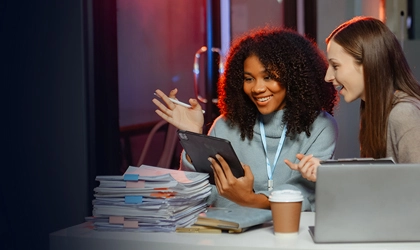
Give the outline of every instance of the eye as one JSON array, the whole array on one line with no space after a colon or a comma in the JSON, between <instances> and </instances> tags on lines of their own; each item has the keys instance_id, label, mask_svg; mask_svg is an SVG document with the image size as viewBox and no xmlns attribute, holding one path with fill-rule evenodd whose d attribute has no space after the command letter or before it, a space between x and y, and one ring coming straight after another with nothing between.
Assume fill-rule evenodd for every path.
<instances>
[{"instance_id":1,"label":"eye","mask_svg":"<svg viewBox=\"0 0 420 250\"><path fill-rule=\"evenodd\" d=\"M268 81L272 79L270 76L266 76L265 75L264 80Z\"/></svg>"},{"instance_id":2,"label":"eye","mask_svg":"<svg viewBox=\"0 0 420 250\"><path fill-rule=\"evenodd\" d=\"M244 78L244 82L250 82L254 79L251 77L250 77L245 76Z\"/></svg>"}]
</instances>

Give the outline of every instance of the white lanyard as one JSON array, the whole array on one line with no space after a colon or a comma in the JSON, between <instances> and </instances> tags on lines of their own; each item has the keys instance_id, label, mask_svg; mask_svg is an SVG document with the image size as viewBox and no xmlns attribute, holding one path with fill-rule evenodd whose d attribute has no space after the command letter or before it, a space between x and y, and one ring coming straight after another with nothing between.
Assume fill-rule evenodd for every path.
<instances>
[{"instance_id":1,"label":"white lanyard","mask_svg":"<svg viewBox=\"0 0 420 250\"><path fill-rule=\"evenodd\" d=\"M263 145L266 158L267 171L268 177L268 189L270 192L273 188L273 174L276 167L279 156L282 149L285 138L286 132L286 125L284 125L280 140L277 149L276 154L274 160L273 167L271 167L270 162L268 158L268 155L266 143L266 139L264 125L261 119L260 120L260 127L261 137Z\"/></svg>"}]
</instances>

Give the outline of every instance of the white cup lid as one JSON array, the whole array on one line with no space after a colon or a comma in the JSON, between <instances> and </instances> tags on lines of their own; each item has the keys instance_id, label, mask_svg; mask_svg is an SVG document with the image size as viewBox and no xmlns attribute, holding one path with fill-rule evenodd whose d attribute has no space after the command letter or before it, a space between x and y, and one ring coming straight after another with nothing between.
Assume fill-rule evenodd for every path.
<instances>
[{"instance_id":1,"label":"white cup lid","mask_svg":"<svg viewBox=\"0 0 420 250\"><path fill-rule=\"evenodd\" d=\"M273 191L269 197L269 201L276 202L296 202L303 201L303 197L300 191L296 190L280 190L276 191Z\"/></svg>"}]
</instances>

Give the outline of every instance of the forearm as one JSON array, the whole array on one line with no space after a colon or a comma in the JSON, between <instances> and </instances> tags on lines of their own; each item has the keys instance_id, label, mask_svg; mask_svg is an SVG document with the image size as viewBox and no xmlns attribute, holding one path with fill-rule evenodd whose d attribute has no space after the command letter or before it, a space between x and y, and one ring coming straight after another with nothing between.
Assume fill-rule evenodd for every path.
<instances>
[{"instance_id":1,"label":"forearm","mask_svg":"<svg viewBox=\"0 0 420 250\"><path fill-rule=\"evenodd\" d=\"M249 207L258 208L268 209L270 208L270 204L268 198L268 197L263 194L259 193L259 194L254 193L254 195L249 196L249 198L247 200L243 201L243 204L238 204L240 205Z\"/></svg>"}]
</instances>

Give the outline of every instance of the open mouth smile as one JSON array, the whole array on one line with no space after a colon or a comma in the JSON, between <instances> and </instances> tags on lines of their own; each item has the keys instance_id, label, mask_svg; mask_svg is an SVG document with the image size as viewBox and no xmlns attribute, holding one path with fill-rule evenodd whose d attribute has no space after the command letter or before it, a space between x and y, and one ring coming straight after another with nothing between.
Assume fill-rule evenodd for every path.
<instances>
[{"instance_id":1,"label":"open mouth smile","mask_svg":"<svg viewBox=\"0 0 420 250\"><path fill-rule=\"evenodd\" d=\"M340 91L345 87L342 85L338 85L336 87L335 85L335 89L338 91Z\"/></svg>"},{"instance_id":2,"label":"open mouth smile","mask_svg":"<svg viewBox=\"0 0 420 250\"><path fill-rule=\"evenodd\" d=\"M273 96L268 96L269 97L254 98L259 102L265 102L269 101L272 97Z\"/></svg>"}]
</instances>

